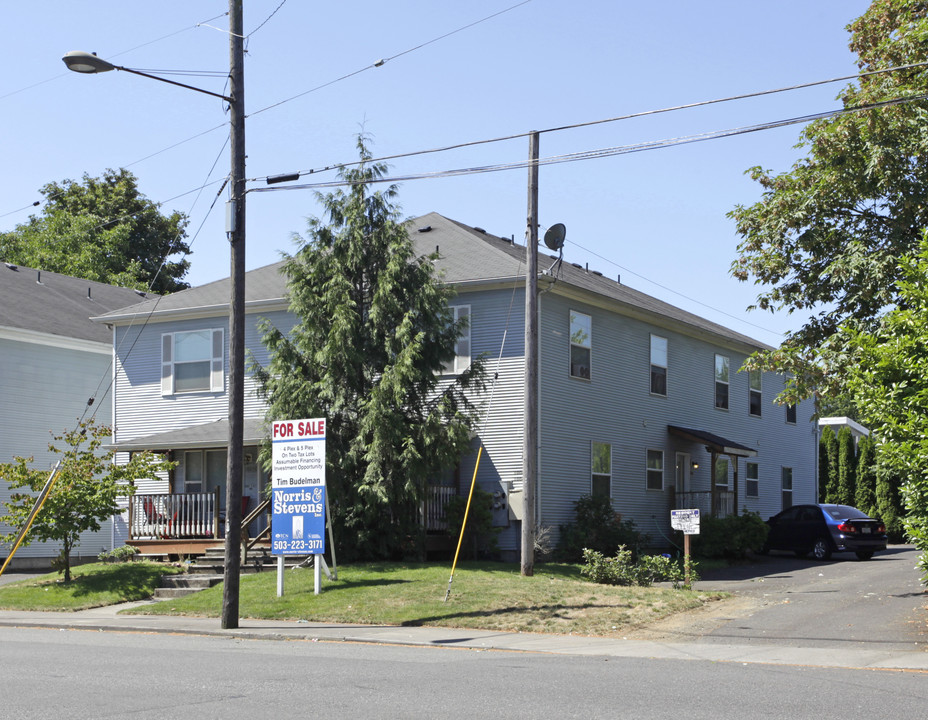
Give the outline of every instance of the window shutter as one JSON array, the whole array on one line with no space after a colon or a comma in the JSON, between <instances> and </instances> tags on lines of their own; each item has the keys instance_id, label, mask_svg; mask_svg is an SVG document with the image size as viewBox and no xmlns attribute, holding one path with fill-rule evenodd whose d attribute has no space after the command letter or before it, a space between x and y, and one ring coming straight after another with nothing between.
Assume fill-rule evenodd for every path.
<instances>
[{"instance_id":1,"label":"window shutter","mask_svg":"<svg viewBox=\"0 0 928 720\"><path fill-rule=\"evenodd\" d=\"M212 342L210 384L210 390L214 392L222 392L224 389L224 358L223 329L214 329L212 332Z\"/></svg>"},{"instance_id":2,"label":"window shutter","mask_svg":"<svg viewBox=\"0 0 928 720\"><path fill-rule=\"evenodd\" d=\"M168 396L172 395L174 391L173 374L173 334L162 334L161 382L161 392L162 396Z\"/></svg>"}]
</instances>

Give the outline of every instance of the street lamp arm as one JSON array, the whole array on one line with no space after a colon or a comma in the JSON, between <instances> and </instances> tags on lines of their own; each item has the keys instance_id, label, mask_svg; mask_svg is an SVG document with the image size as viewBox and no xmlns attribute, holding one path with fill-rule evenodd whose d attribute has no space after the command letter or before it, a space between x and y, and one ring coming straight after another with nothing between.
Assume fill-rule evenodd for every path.
<instances>
[{"instance_id":1,"label":"street lamp arm","mask_svg":"<svg viewBox=\"0 0 928 720\"><path fill-rule=\"evenodd\" d=\"M70 70L85 74L93 74L115 70L120 70L188 89L222 99L229 103L233 102L231 97L186 84L164 78L137 70L112 64L93 54L80 51L72 51L64 55L62 60Z\"/></svg>"}]
</instances>

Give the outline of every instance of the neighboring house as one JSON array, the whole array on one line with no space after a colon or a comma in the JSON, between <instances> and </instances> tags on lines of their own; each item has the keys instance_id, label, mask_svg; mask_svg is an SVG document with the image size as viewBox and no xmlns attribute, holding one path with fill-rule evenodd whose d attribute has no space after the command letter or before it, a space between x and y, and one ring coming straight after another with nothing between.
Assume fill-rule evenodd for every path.
<instances>
[{"instance_id":1,"label":"neighboring house","mask_svg":"<svg viewBox=\"0 0 928 720\"><path fill-rule=\"evenodd\" d=\"M34 457L33 468L50 471L57 459L47 449L52 436L73 428L88 407L88 400L93 397L97 422L110 425L112 416L111 397L106 393L112 377L112 336L106 327L91 322L89 318L138 301L141 294L133 290L5 263L0 266L0 392L3 398L3 412L0 416L0 463L12 462L14 457ZM55 543L33 542L17 551L10 567L45 566L61 551ZM115 531L111 520L95 533L85 533L76 549L77 556L94 558L102 551L114 548ZM10 487L0 477L0 505L10 499ZM6 559L9 546L0 544L0 559ZM17 530L0 523L0 534ZM5 505L0 508L0 516L6 513Z\"/></svg>"},{"instance_id":2,"label":"neighboring house","mask_svg":"<svg viewBox=\"0 0 928 720\"><path fill-rule=\"evenodd\" d=\"M738 372L746 356L765 345L627 287L596 272L542 254L539 266L539 439L536 519L553 528L572 519L575 500L590 493L610 496L615 509L658 542L670 533L670 509L694 507L722 516L745 508L767 517L792 504L815 501L816 439L811 402L784 408L773 403L784 382L775 374ZM227 395L229 283L226 279L95 318L115 327L116 369L115 406L117 449L169 451L178 464L170 479L138 490L158 494L214 493L224 483L228 401ZM446 373L460 372L475 357L485 354L491 383L482 399L485 416L478 436L485 449L477 477L481 486L496 496L495 522L504 528L498 542L505 558L514 559L519 549L522 481L525 247L432 213L409 222L419 255L439 251L438 270L459 291L452 303L456 317L468 316L470 324ZM255 326L265 317L286 333L296 321L288 311L280 262L246 274L246 346L262 364L268 359ZM262 437L264 408L247 377L244 495L255 503L268 479L255 461ZM445 481L445 493L466 492L474 469L476 448Z\"/></svg>"}]
</instances>

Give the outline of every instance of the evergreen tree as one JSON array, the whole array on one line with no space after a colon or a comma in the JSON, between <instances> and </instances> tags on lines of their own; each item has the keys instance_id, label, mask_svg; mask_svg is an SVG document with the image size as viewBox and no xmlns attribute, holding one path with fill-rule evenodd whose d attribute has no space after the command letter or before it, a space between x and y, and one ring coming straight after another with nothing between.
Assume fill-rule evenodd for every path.
<instances>
[{"instance_id":1,"label":"evergreen tree","mask_svg":"<svg viewBox=\"0 0 928 720\"><path fill-rule=\"evenodd\" d=\"M476 409L466 393L482 388L484 372L480 359L457 376L442 375L443 365L454 358L456 341L464 327L448 307L454 291L436 278L431 257L415 258L412 241L395 205L396 187L373 193L371 184L383 176L386 166L373 163L362 136L357 140L362 164L340 172L349 189L317 196L327 212L328 223L311 218L308 239L297 238L299 250L285 261L290 307L298 322L287 335L266 321L262 326L263 340L271 355L268 367L252 366L262 394L268 400L268 419L327 418L327 489L340 556L348 558L396 558L421 555L419 511L428 479L455 465L470 445L476 426Z\"/></svg>"},{"instance_id":2,"label":"evergreen tree","mask_svg":"<svg viewBox=\"0 0 928 720\"><path fill-rule=\"evenodd\" d=\"M900 471L887 462L880 462L877 467L875 496L877 516L885 525L891 542L903 542L905 534L904 521L899 489L903 482Z\"/></svg>"},{"instance_id":3,"label":"evergreen tree","mask_svg":"<svg viewBox=\"0 0 928 720\"><path fill-rule=\"evenodd\" d=\"M855 442L850 427L844 426L839 430L837 438L838 444L838 465L837 502L841 504L851 505L855 502L856 480L856 467L857 463Z\"/></svg>"},{"instance_id":4,"label":"evergreen tree","mask_svg":"<svg viewBox=\"0 0 928 720\"><path fill-rule=\"evenodd\" d=\"M854 506L871 517L877 517L875 492L876 480L875 457L875 447L873 439L869 436L861 438L858 445L857 480L856 484Z\"/></svg>"},{"instance_id":5,"label":"evergreen tree","mask_svg":"<svg viewBox=\"0 0 928 720\"><path fill-rule=\"evenodd\" d=\"M820 502L827 503L835 503L838 495L838 444L836 435L830 426L825 426L821 432L820 441L819 470L819 494Z\"/></svg>"}]
</instances>

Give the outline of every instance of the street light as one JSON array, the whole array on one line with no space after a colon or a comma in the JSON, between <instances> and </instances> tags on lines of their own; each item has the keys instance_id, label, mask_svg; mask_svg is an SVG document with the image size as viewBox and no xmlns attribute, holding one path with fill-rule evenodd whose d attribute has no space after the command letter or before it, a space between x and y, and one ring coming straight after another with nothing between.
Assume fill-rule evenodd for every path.
<instances>
[{"instance_id":1,"label":"street light","mask_svg":"<svg viewBox=\"0 0 928 720\"><path fill-rule=\"evenodd\" d=\"M94 54L81 51L73 51L65 54L62 59L68 68L73 71L84 74L94 74L117 70L127 72L210 95L222 99L231 104L233 103L233 98L200 88L171 80L130 68L120 66L110 63Z\"/></svg>"},{"instance_id":2,"label":"street light","mask_svg":"<svg viewBox=\"0 0 928 720\"><path fill-rule=\"evenodd\" d=\"M242 0L229 0L230 72L230 90L227 96L110 63L88 52L69 52L62 59L71 71L87 74L121 70L221 98L229 103L230 121L231 169L230 174L231 195L227 229L230 245L230 251L229 378L227 481L226 508L228 527L225 544L223 600L221 622L223 628L237 628L239 624L239 588L240 584L244 414L245 326L245 201L244 50Z\"/></svg>"}]
</instances>

